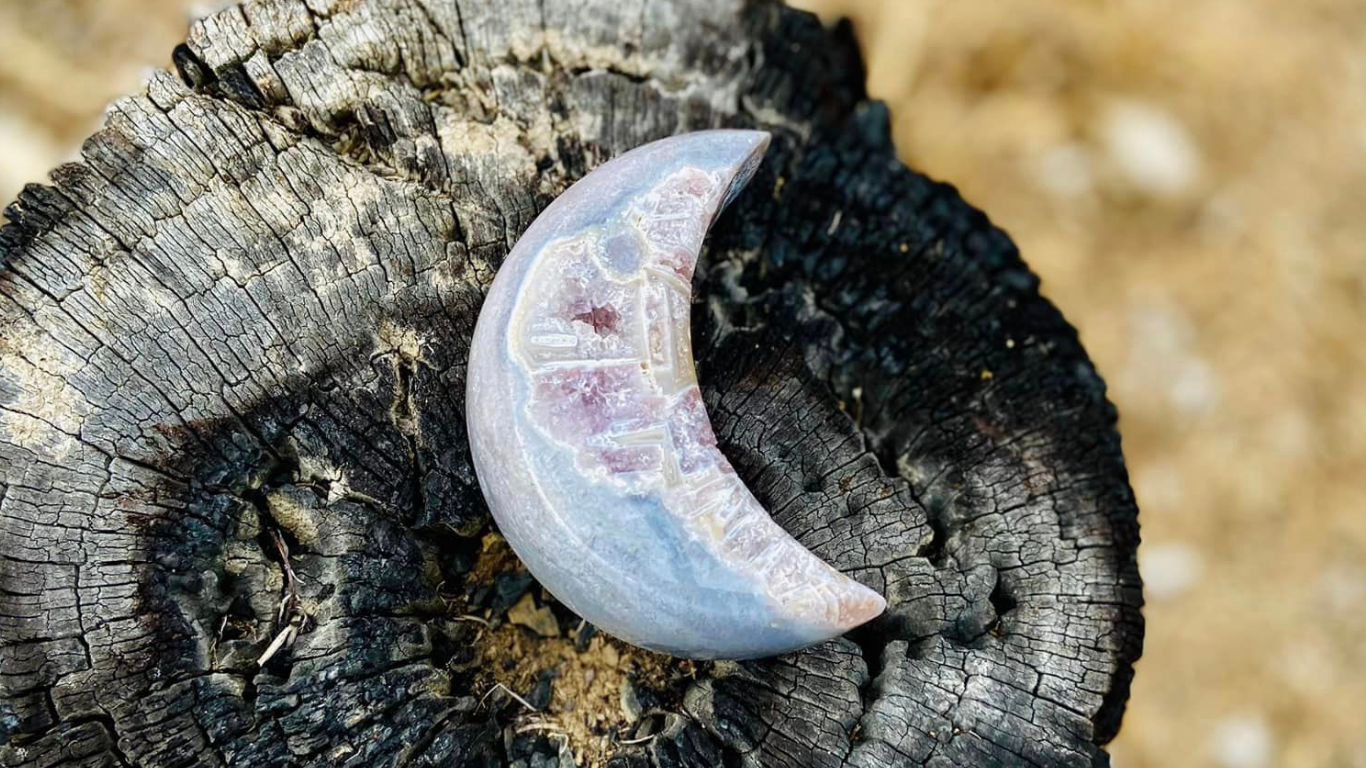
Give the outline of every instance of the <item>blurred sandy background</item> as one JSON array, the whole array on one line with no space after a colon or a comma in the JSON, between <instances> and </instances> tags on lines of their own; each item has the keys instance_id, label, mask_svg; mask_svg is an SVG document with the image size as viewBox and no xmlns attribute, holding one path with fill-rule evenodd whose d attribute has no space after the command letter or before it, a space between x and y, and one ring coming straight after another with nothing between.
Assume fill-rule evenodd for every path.
<instances>
[{"instance_id":1,"label":"blurred sandy background","mask_svg":"<svg viewBox=\"0 0 1366 768\"><path fill-rule=\"evenodd\" d=\"M1127 452L1142 510L1148 636L1125 726L1113 749L1118 768L1166 766L1366 766L1366 218L1366 1L1345 0L800 0L828 17L852 16L869 58L871 92L892 104L899 145L908 163L957 186L1014 236L1053 299L1079 328L1120 409ZM147 66L165 65L196 4L172 0L0 0L0 199L73 154L110 97L135 90Z\"/></svg>"}]
</instances>

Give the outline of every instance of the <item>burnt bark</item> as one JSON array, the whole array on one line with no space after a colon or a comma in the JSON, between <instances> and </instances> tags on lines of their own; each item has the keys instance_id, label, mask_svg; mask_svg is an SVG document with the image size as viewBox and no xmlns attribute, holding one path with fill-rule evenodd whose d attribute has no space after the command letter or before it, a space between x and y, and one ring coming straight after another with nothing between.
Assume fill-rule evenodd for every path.
<instances>
[{"instance_id":1,"label":"burnt bark","mask_svg":"<svg viewBox=\"0 0 1366 768\"><path fill-rule=\"evenodd\" d=\"M1142 641L1137 516L1106 391L1077 339L1003 233L951 189L908 170L896 159L883 106L868 100L852 33L766 0L252 0L199 22L174 57L179 74L154 73L144 94L118 102L81 156L13 203L0 236L0 765L559 765L678 766L1105 765ZM889 613L848 638L780 659L697 665L636 652L594 633L534 586L494 536L468 459L463 412L464 359L482 295L503 257L539 209L598 162L653 138L718 125L767 128L776 138L760 174L716 227L699 269L693 329L701 377L723 450L779 522L819 555L888 595ZM282 633L294 641L256 663Z\"/></svg>"}]
</instances>

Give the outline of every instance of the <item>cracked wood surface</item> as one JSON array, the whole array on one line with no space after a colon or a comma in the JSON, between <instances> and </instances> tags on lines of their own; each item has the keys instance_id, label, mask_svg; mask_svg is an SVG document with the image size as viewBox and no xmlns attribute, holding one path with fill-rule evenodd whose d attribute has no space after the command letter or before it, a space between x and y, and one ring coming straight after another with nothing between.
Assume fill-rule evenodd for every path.
<instances>
[{"instance_id":1,"label":"cracked wood surface","mask_svg":"<svg viewBox=\"0 0 1366 768\"><path fill-rule=\"evenodd\" d=\"M481 703L481 624L454 620L443 597L473 582L472 557L489 525L463 437L464 360L481 297L500 261L538 210L592 166L649 139L705 127L760 127L776 134L764 168L716 229L698 271L693 331L704 392L724 452L777 521L820 556L888 596L888 615L846 639L776 660L703 666L641 696L658 704L646 739L624 731L580 764L609 758L618 766L1106 765L1142 640L1136 514L1104 385L1006 236L947 188L898 163L882 106L867 101L852 35L765 0L458 0L253 0L199 22L174 57L180 74L154 73L145 94L118 102L80 159L20 196L0 237L0 765L543 765L570 759L564 738L516 726L520 709ZM284 533L305 623L296 641L259 668L255 662L281 629L285 574L274 532Z\"/></svg>"}]
</instances>

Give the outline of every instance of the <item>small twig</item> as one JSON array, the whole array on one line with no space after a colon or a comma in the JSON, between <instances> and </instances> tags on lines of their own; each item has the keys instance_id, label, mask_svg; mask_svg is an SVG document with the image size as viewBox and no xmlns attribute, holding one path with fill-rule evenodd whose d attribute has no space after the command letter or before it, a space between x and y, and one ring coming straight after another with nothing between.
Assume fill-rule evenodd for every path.
<instances>
[{"instance_id":1,"label":"small twig","mask_svg":"<svg viewBox=\"0 0 1366 768\"><path fill-rule=\"evenodd\" d=\"M632 745L644 743L654 740L658 734L651 734L646 736L638 738L617 740L619 745Z\"/></svg>"},{"instance_id":2,"label":"small twig","mask_svg":"<svg viewBox=\"0 0 1366 768\"><path fill-rule=\"evenodd\" d=\"M634 745L648 742L661 735L662 730L645 736L628 739L614 738L615 743L625 746ZM687 718L685 714L657 708L653 708L643 714L642 718L657 715L669 716L670 715Z\"/></svg>"},{"instance_id":3,"label":"small twig","mask_svg":"<svg viewBox=\"0 0 1366 768\"><path fill-rule=\"evenodd\" d=\"M492 628L490 621L484 618L472 615L467 614L453 617L453 620L477 623L489 628Z\"/></svg>"},{"instance_id":4,"label":"small twig","mask_svg":"<svg viewBox=\"0 0 1366 768\"><path fill-rule=\"evenodd\" d=\"M270 535L279 555L284 575L284 582L276 622L284 625L257 660L258 666L263 666L284 647L292 647L298 636L308 627L309 617L303 610L301 600L298 593L298 579L291 566L289 547L278 530L271 528Z\"/></svg>"},{"instance_id":5,"label":"small twig","mask_svg":"<svg viewBox=\"0 0 1366 768\"><path fill-rule=\"evenodd\" d=\"M277 549L285 576L284 595L282 599L282 618L284 614L284 604L288 604L290 614L297 609L299 600L297 588L298 580L292 568L288 546L277 529L272 528L269 533Z\"/></svg>"},{"instance_id":6,"label":"small twig","mask_svg":"<svg viewBox=\"0 0 1366 768\"><path fill-rule=\"evenodd\" d=\"M228 621L228 614L223 614L219 628L215 634L211 646L211 665L216 667L218 662L217 655L218 645L222 640Z\"/></svg>"},{"instance_id":7,"label":"small twig","mask_svg":"<svg viewBox=\"0 0 1366 768\"><path fill-rule=\"evenodd\" d=\"M522 724L515 729L515 732L519 734L531 732L540 732L549 733L557 735L567 735L567 733L561 725L553 721L548 722L531 722Z\"/></svg>"},{"instance_id":8,"label":"small twig","mask_svg":"<svg viewBox=\"0 0 1366 768\"><path fill-rule=\"evenodd\" d=\"M289 624L280 631L257 660L257 666L264 666L281 648L287 644L292 645L294 639L297 635L299 629L293 624Z\"/></svg>"},{"instance_id":9,"label":"small twig","mask_svg":"<svg viewBox=\"0 0 1366 768\"><path fill-rule=\"evenodd\" d=\"M497 689L501 689L528 710L534 712L540 712L537 708L533 706L518 694L501 683L495 683L481 698L478 706L482 706L491 694Z\"/></svg>"},{"instance_id":10,"label":"small twig","mask_svg":"<svg viewBox=\"0 0 1366 768\"><path fill-rule=\"evenodd\" d=\"M515 728L515 733L519 735L533 732L545 734L546 738L560 740L562 749L569 749L570 737L567 731L555 720L547 718L543 721L535 721L523 723Z\"/></svg>"}]
</instances>

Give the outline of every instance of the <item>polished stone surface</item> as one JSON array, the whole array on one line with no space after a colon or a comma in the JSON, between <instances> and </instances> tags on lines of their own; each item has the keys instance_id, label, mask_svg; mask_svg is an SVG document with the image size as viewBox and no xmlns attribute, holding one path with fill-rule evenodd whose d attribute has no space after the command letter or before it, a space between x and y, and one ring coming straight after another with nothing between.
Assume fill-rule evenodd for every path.
<instances>
[{"instance_id":1,"label":"polished stone surface","mask_svg":"<svg viewBox=\"0 0 1366 768\"><path fill-rule=\"evenodd\" d=\"M533 574L563 603L613 635L646 648L693 658L751 658L781 653L833 638L883 612L884 598L826 565L775 524L719 451L697 384L690 341L691 278L703 240L714 218L754 174L768 143L768 134L751 131L705 131L665 139L624 154L586 176L548 207L529 228L500 269L481 312L470 354L467 413L473 459L485 497L502 532Z\"/></svg>"}]
</instances>

